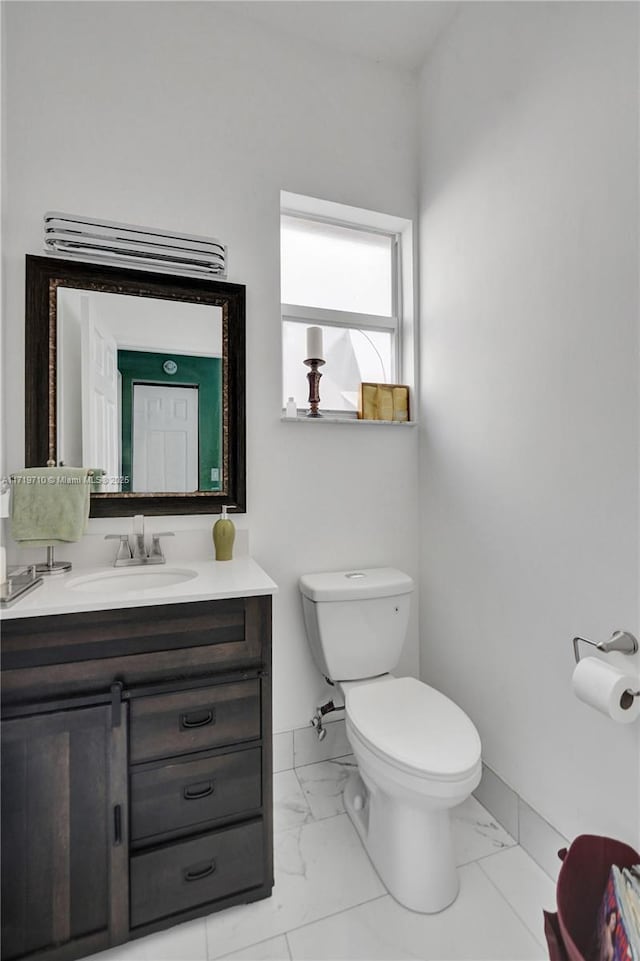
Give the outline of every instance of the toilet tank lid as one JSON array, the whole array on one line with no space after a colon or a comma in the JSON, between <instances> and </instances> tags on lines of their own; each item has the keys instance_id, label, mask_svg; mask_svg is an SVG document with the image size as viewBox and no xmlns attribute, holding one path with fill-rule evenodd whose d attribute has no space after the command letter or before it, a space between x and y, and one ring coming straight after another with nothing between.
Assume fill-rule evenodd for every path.
<instances>
[{"instance_id":1,"label":"toilet tank lid","mask_svg":"<svg viewBox=\"0 0 640 961\"><path fill-rule=\"evenodd\" d=\"M411 577L398 569L390 568L360 568L347 570L303 575L299 580L300 592L314 602L359 600L372 598L393 596L410 593L414 588L414 583Z\"/></svg>"}]
</instances>

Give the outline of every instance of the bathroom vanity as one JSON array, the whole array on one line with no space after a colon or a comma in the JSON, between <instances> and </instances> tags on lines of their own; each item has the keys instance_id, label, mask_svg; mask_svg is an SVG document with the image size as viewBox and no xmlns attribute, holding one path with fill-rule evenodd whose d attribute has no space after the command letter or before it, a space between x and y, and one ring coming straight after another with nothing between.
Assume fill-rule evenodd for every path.
<instances>
[{"instance_id":1,"label":"bathroom vanity","mask_svg":"<svg viewBox=\"0 0 640 961\"><path fill-rule=\"evenodd\" d=\"M276 585L247 557L224 564L194 564L194 578L176 587L110 593L100 601L101 585L74 591L72 574L56 579L4 615L2 642L2 940L4 961L21 958L74 959L224 907L268 897L272 890L271 597Z\"/></svg>"}]
</instances>

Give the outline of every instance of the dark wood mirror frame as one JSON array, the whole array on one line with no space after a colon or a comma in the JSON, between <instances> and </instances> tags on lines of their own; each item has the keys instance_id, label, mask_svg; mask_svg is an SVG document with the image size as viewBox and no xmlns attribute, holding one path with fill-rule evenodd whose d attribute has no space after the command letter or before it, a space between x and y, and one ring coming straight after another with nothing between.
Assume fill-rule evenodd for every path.
<instances>
[{"instance_id":1,"label":"dark wood mirror frame","mask_svg":"<svg viewBox=\"0 0 640 961\"><path fill-rule=\"evenodd\" d=\"M219 512L223 504L233 505L236 512L246 511L245 417L245 286L226 282L74 261L53 257L26 255L25 357L25 467L41 467L57 459L56 403L57 399L57 287L67 287L212 305L222 308L223 378L223 492L156 493L91 493L91 517L112 516L213 513Z\"/></svg>"}]
</instances>

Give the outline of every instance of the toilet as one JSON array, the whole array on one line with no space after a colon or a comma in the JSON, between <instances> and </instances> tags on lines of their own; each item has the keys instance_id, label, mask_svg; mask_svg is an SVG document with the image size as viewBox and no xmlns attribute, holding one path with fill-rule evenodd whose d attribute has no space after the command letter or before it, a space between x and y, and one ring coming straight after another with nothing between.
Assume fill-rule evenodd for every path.
<instances>
[{"instance_id":1,"label":"toilet","mask_svg":"<svg viewBox=\"0 0 640 961\"><path fill-rule=\"evenodd\" d=\"M479 783L481 775L481 747L479 735L471 720L454 702L430 686L412 677L394 677L391 672L399 660L408 625L413 580L406 574L390 567L303 575L300 579L305 625L313 657L324 677L344 693L347 736L359 767L344 787L345 807L380 878L394 898L409 909L423 913L439 913L456 899L459 887L450 827L450 809L465 800Z\"/></svg>"}]
</instances>

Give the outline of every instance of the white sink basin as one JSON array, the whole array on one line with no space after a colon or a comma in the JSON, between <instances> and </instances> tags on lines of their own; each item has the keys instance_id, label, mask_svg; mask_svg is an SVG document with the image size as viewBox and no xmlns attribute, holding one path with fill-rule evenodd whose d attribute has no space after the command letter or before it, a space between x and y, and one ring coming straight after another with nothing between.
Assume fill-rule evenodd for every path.
<instances>
[{"instance_id":1,"label":"white sink basin","mask_svg":"<svg viewBox=\"0 0 640 961\"><path fill-rule=\"evenodd\" d=\"M161 567L138 567L101 572L72 579L66 584L69 589L88 593L113 594L146 592L153 590L160 590L187 582L198 576L197 572L193 570Z\"/></svg>"}]
</instances>

